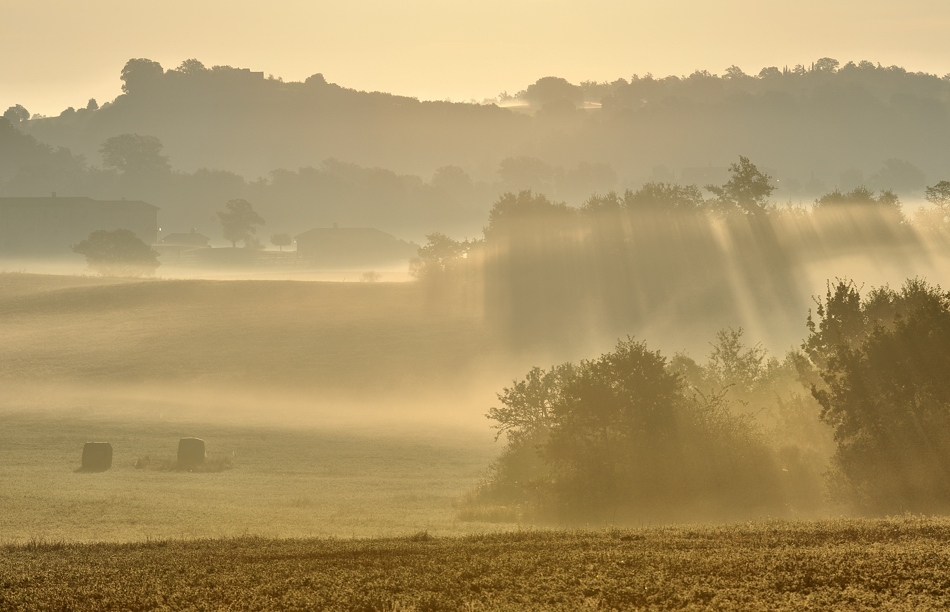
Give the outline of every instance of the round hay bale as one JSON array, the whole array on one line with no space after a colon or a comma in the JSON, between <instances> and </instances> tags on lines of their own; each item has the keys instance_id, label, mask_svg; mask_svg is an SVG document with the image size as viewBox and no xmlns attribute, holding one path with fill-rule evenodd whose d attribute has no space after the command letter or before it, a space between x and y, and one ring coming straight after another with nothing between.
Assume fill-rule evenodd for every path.
<instances>
[{"instance_id":1,"label":"round hay bale","mask_svg":"<svg viewBox=\"0 0 950 612\"><path fill-rule=\"evenodd\" d=\"M205 443L203 439L195 438L182 438L179 443L177 458L179 465L191 465L203 463L205 459Z\"/></svg>"},{"instance_id":2,"label":"round hay bale","mask_svg":"<svg viewBox=\"0 0 950 612\"><path fill-rule=\"evenodd\" d=\"M96 472L105 471L111 468L112 463L113 451L111 444L107 442L86 442L83 447L81 469L83 471Z\"/></svg>"}]
</instances>

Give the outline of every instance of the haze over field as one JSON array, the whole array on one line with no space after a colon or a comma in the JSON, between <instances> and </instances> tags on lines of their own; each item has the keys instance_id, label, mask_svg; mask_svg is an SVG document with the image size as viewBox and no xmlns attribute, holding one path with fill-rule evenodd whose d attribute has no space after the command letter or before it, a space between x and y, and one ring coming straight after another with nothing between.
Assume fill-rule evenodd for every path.
<instances>
[{"instance_id":1,"label":"haze over field","mask_svg":"<svg viewBox=\"0 0 950 612\"><path fill-rule=\"evenodd\" d=\"M73 4L53 0L4 5L0 38L0 491L0 543L43 537L77 540L220 536L239 534L346 536L460 534L525 525L632 525L950 511L950 97L950 7L929 1L755 5L746 2L588 3L545 2L269 3ZM79 469L85 442L110 442L112 464ZM200 462L174 455L179 439L198 437L208 444Z\"/></svg>"}]
</instances>

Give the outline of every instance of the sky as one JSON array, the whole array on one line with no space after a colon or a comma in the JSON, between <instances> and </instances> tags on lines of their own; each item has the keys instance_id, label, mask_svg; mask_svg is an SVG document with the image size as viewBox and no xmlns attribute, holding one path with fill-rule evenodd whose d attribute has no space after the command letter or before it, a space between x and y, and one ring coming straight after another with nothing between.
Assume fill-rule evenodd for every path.
<instances>
[{"instance_id":1,"label":"sky","mask_svg":"<svg viewBox=\"0 0 950 612\"><path fill-rule=\"evenodd\" d=\"M69 106L84 106L89 98L108 102L120 93L119 73L127 60L139 56L160 62L167 70L194 56L210 67L217 64L248 68L295 82L320 71L331 82L358 89L383 91L426 99L479 100L519 91L542 76L561 76L575 83L583 80L610 81L635 74L680 75L703 69L719 74L733 64L752 74L765 66L806 65L821 57L873 62L943 75L950 71L950 2L933 0L884 1L880 0L771 2L743 0L589 0L585 2L561 0L349 0L345 1L156 0L0 0L0 107L21 103L31 112L53 116Z\"/></svg>"}]
</instances>

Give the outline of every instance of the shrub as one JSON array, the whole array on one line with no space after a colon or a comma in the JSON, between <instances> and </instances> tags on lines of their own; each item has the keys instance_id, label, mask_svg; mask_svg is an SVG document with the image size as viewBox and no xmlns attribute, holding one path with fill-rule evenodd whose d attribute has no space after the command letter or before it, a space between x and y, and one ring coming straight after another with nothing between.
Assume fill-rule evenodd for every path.
<instances>
[{"instance_id":1,"label":"shrub","mask_svg":"<svg viewBox=\"0 0 950 612\"><path fill-rule=\"evenodd\" d=\"M114 231L100 230L92 232L88 238L71 247L73 251L84 256L89 268L103 275L128 276L151 275L159 265L158 253L128 229L119 229Z\"/></svg>"},{"instance_id":2,"label":"shrub","mask_svg":"<svg viewBox=\"0 0 950 612\"><path fill-rule=\"evenodd\" d=\"M783 501L781 475L773 454L749 416L734 416L722 393L707 395L687 391L679 374L669 368L664 357L630 338L597 359L558 366L548 371L537 368L497 396L504 407L491 409L488 415L509 442L480 491L481 501L510 504L517 502L539 518L574 521L691 520L732 518L782 510Z\"/></svg>"}]
</instances>

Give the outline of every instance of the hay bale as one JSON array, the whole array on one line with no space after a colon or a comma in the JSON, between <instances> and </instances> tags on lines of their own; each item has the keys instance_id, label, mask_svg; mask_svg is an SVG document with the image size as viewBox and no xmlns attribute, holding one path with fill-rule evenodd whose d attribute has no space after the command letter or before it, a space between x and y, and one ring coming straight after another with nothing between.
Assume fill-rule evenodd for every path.
<instances>
[{"instance_id":1,"label":"hay bale","mask_svg":"<svg viewBox=\"0 0 950 612\"><path fill-rule=\"evenodd\" d=\"M205 448L205 443L203 439L195 438L181 438L179 444L177 457L179 465L193 465L203 463L206 455Z\"/></svg>"},{"instance_id":2,"label":"hay bale","mask_svg":"<svg viewBox=\"0 0 950 612\"><path fill-rule=\"evenodd\" d=\"M83 471L96 472L109 470L112 464L113 450L111 444L107 442L86 442L83 447L81 469Z\"/></svg>"}]
</instances>

